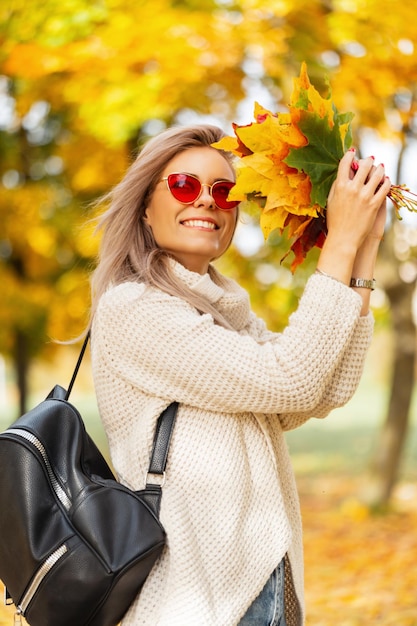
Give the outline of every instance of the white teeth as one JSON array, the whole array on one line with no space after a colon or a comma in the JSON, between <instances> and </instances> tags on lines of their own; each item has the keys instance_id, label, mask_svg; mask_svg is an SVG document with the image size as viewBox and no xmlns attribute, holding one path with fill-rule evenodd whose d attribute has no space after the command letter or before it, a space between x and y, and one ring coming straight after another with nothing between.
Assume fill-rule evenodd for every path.
<instances>
[{"instance_id":1,"label":"white teeth","mask_svg":"<svg viewBox=\"0 0 417 626\"><path fill-rule=\"evenodd\" d=\"M186 226L191 227L209 228L207 229L215 230L217 226L213 223L208 221L200 220L187 220L181 223Z\"/></svg>"}]
</instances>

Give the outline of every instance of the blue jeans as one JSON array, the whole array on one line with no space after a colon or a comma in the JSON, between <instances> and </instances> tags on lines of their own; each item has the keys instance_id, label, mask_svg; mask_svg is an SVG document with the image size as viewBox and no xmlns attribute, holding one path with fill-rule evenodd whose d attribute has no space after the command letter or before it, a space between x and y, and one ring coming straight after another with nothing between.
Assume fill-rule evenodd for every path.
<instances>
[{"instance_id":1,"label":"blue jeans","mask_svg":"<svg viewBox=\"0 0 417 626\"><path fill-rule=\"evenodd\" d=\"M284 578L285 574L284 567L284 560L282 560L278 567L274 571L263 589L238 624L238 626L286 626L284 611Z\"/></svg>"}]
</instances>

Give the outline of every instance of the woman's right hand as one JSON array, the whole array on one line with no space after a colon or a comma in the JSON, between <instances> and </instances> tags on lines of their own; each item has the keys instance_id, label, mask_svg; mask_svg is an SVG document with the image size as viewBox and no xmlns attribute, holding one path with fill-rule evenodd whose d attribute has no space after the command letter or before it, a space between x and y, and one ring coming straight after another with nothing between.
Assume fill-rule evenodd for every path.
<instances>
[{"instance_id":1,"label":"woman's right hand","mask_svg":"<svg viewBox=\"0 0 417 626\"><path fill-rule=\"evenodd\" d=\"M382 225L381 237L383 233L383 226L381 216L383 206L391 185L390 181L385 175L385 170L382 164L375 166L373 157L369 157L354 162L358 164L355 173L352 168L355 155L354 151L348 151L340 161L337 177L329 194L326 213L327 217L328 238L340 239L350 246L354 252L358 250L368 235L374 230L380 230Z\"/></svg>"}]
</instances>

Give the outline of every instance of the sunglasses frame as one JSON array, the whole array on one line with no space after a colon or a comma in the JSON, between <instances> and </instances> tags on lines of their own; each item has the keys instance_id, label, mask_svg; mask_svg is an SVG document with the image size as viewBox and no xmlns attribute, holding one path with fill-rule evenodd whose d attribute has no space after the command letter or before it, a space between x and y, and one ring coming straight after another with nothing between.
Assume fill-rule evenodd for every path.
<instances>
[{"instance_id":1,"label":"sunglasses frame","mask_svg":"<svg viewBox=\"0 0 417 626\"><path fill-rule=\"evenodd\" d=\"M211 185L206 183L202 183L198 177L192 174L189 174L185 172L173 172L162 178L159 182L165 181L168 189L171 194L175 199L183 204L188 205L193 204L201 195L203 191L204 186L208 187L210 194L219 210L230 211L236 208L241 201L227 201L233 203L233 206L227 207L223 207L219 206L213 193L213 189L215 189L216 185L227 183L231 185L230 189L236 184L234 181L230 181L225 179L216 181ZM170 186L169 179L172 176L182 176L193 179L199 183L200 189L197 195L193 200L186 202L176 197L172 190Z\"/></svg>"}]
</instances>

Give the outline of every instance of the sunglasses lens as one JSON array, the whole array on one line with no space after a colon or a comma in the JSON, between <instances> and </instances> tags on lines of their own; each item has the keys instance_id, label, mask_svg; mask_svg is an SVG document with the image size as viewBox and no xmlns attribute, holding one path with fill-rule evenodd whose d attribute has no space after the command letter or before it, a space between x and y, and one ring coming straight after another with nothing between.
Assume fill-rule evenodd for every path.
<instances>
[{"instance_id":1,"label":"sunglasses lens","mask_svg":"<svg viewBox=\"0 0 417 626\"><path fill-rule=\"evenodd\" d=\"M227 199L230 191L234 186L235 183L226 181L219 181L213 185L212 190L212 195L215 202L218 207L223 210L231 210L236 207L239 203L239 201L230 201Z\"/></svg>"},{"instance_id":2,"label":"sunglasses lens","mask_svg":"<svg viewBox=\"0 0 417 626\"><path fill-rule=\"evenodd\" d=\"M175 199L184 204L191 204L198 198L201 192L201 182L195 177L191 175L183 173L173 173L168 175L167 180L170 191ZM235 183L228 181L219 181L214 183L211 189L212 196L218 208L225 210L231 210L239 204L239 201L231 201L227 200L230 191Z\"/></svg>"},{"instance_id":3,"label":"sunglasses lens","mask_svg":"<svg viewBox=\"0 0 417 626\"><path fill-rule=\"evenodd\" d=\"M178 173L168 175L167 181L170 191L175 199L185 204L190 204L195 201L199 194L201 189L201 184L199 180L190 175Z\"/></svg>"}]
</instances>

